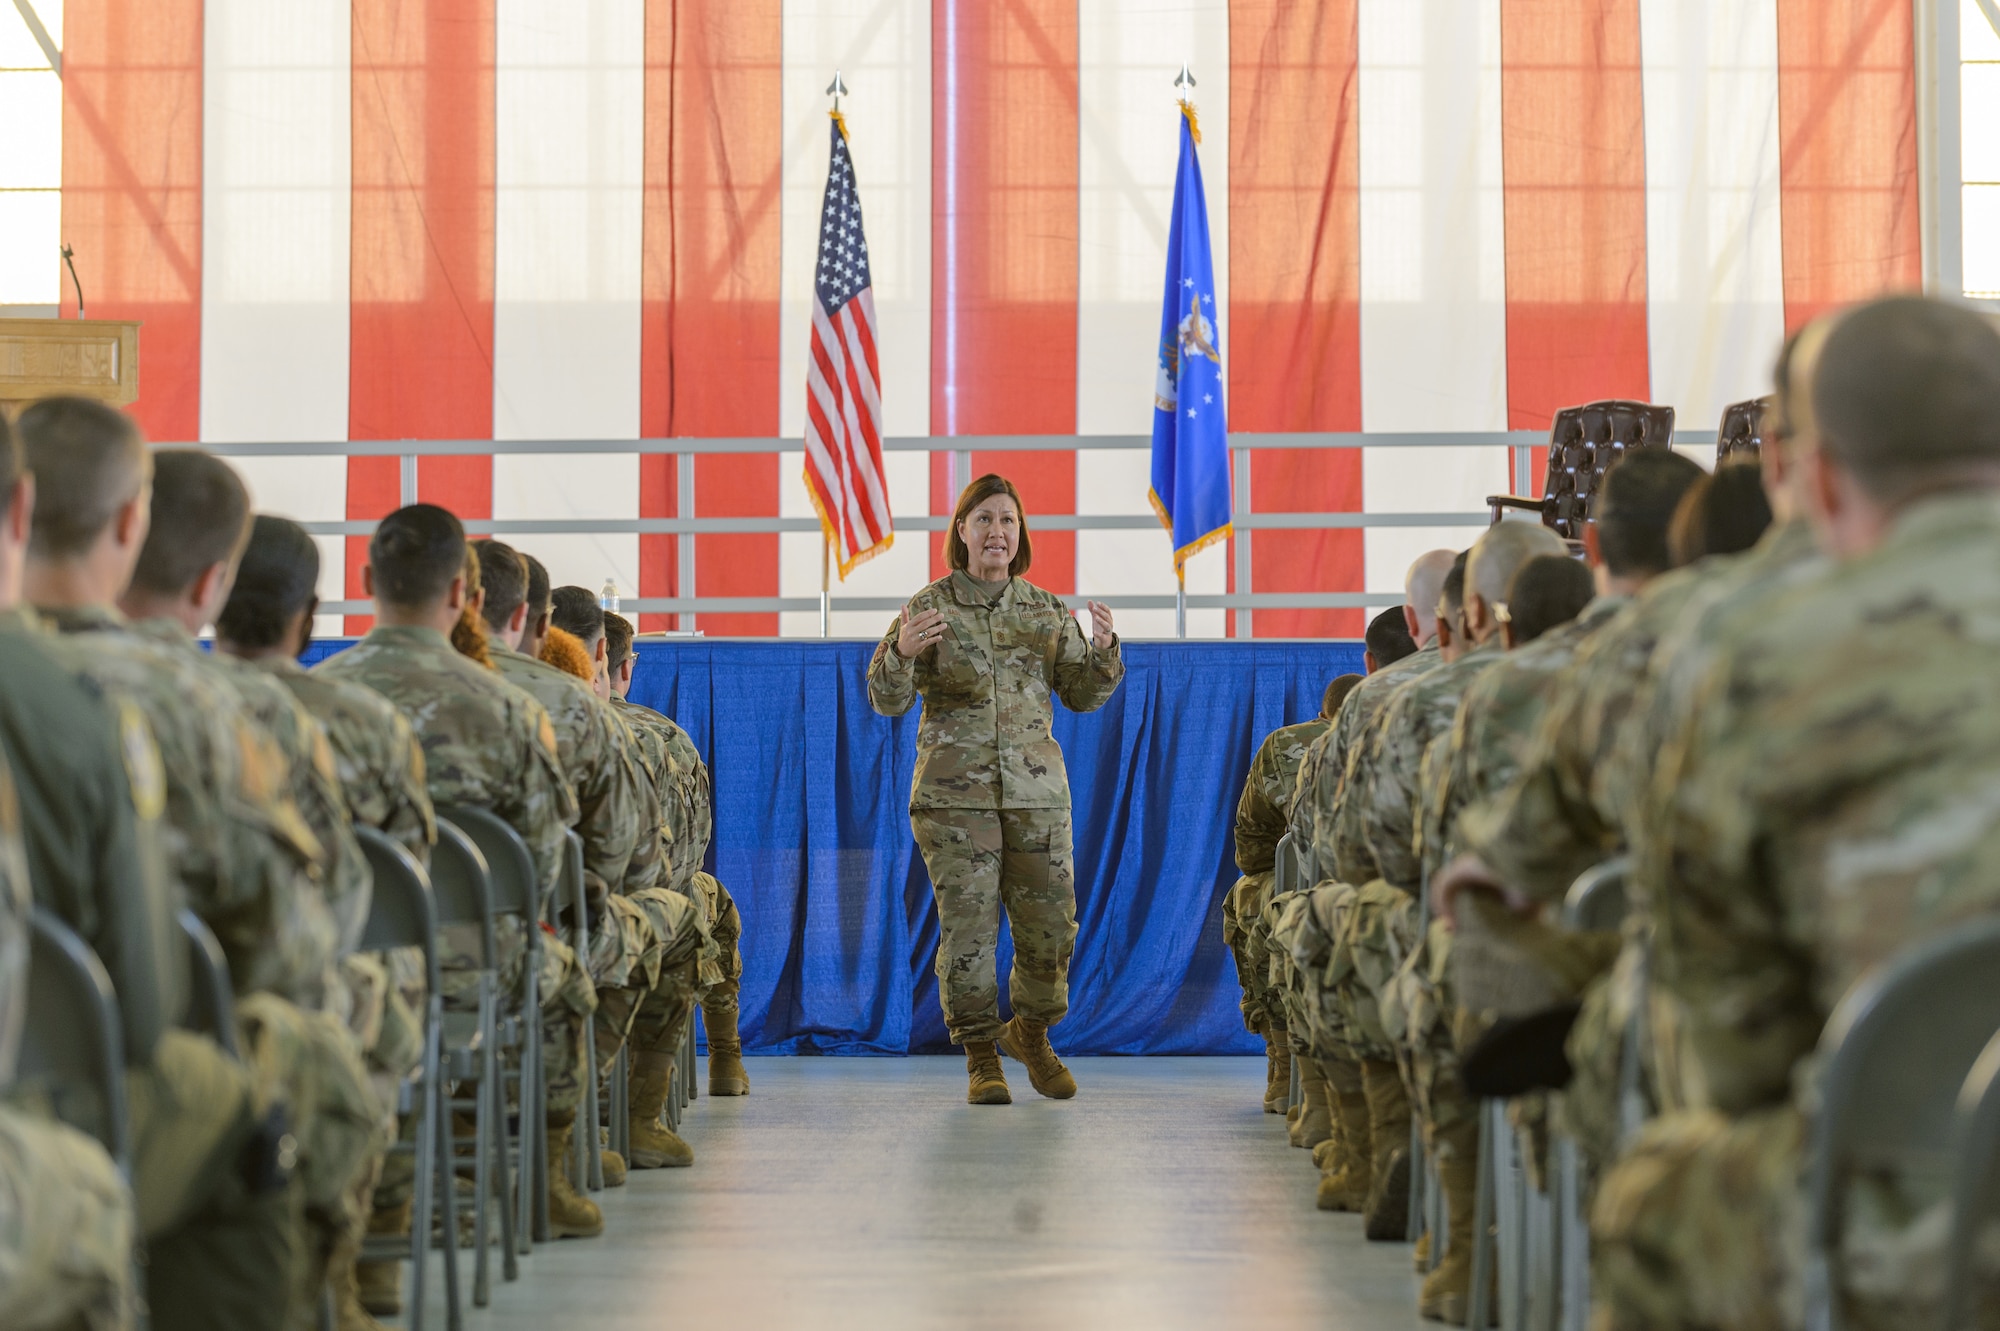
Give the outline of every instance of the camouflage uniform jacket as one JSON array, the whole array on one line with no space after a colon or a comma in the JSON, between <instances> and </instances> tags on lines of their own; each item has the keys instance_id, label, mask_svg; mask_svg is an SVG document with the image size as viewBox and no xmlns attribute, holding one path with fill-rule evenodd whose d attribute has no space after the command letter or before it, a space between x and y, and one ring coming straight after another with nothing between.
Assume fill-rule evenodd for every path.
<instances>
[{"instance_id":1,"label":"camouflage uniform jacket","mask_svg":"<svg viewBox=\"0 0 2000 1331\"><path fill-rule=\"evenodd\" d=\"M173 917L183 898L163 859L160 820L165 804L165 778L151 730L136 704L107 696L63 665L60 641L42 631L30 612L0 610L0 755L12 767L26 838L28 877L37 904L67 923L98 954L114 984L122 1016L125 1056L133 1065L150 1063L159 1033L182 1017L187 995L187 955Z\"/></svg>"},{"instance_id":2,"label":"camouflage uniform jacket","mask_svg":"<svg viewBox=\"0 0 2000 1331\"><path fill-rule=\"evenodd\" d=\"M1641 697L1660 635L1676 622L1704 583L1726 588L1751 587L1816 553L1809 530L1799 522L1772 529L1758 546L1744 555L1711 559L1655 578L1592 636L1550 691L1550 700L1513 781L1464 810L1459 823L1460 846L1478 857L1512 888L1540 901L1559 902L1582 872L1623 850L1652 759L1643 746L1621 742L1628 725L1640 712Z\"/></svg>"},{"instance_id":3,"label":"camouflage uniform jacket","mask_svg":"<svg viewBox=\"0 0 2000 1331\"><path fill-rule=\"evenodd\" d=\"M1325 717L1316 718L1279 729L1267 736L1254 755L1237 810L1235 826L1235 860L1244 874L1268 873L1274 867L1278 842L1286 833L1289 813L1298 789L1298 772L1308 749L1332 727Z\"/></svg>"},{"instance_id":4,"label":"camouflage uniform jacket","mask_svg":"<svg viewBox=\"0 0 2000 1331\"><path fill-rule=\"evenodd\" d=\"M1456 854L1458 816L1471 804L1506 787L1513 780L1533 740L1539 720L1585 643L1627 604L1628 597L1598 597L1571 621L1554 627L1535 640L1505 654L1502 660L1482 674L1467 690L1426 787L1420 858L1424 875L1434 874Z\"/></svg>"},{"instance_id":5,"label":"camouflage uniform jacket","mask_svg":"<svg viewBox=\"0 0 2000 1331\"><path fill-rule=\"evenodd\" d=\"M271 675L290 690L320 724L330 744L340 784L355 824L376 828L398 842L424 865L436 837L434 809L427 786L423 751L408 720L385 698L371 689L319 673L310 673L290 659L266 658L249 664Z\"/></svg>"},{"instance_id":6,"label":"camouflage uniform jacket","mask_svg":"<svg viewBox=\"0 0 2000 1331\"><path fill-rule=\"evenodd\" d=\"M1910 944L2000 909L2000 673L1992 665L2000 624L2000 495L1960 493L1919 502L1899 516L1879 549L1835 567L1810 560L1749 612L1714 621L1705 640L1687 647L1646 806L1660 828L1640 854L1655 882L1656 976L1682 1007L1699 1103L1736 1115L1809 1090L1793 1073L1813 1049L1830 1009L1859 976Z\"/></svg>"},{"instance_id":7,"label":"camouflage uniform jacket","mask_svg":"<svg viewBox=\"0 0 2000 1331\"><path fill-rule=\"evenodd\" d=\"M613 698L613 706L635 735L641 766L658 791L661 810L661 841L668 868L669 886L692 898L699 895L693 880L701 870L712 835L712 800L708 770L687 732L668 716L621 698Z\"/></svg>"},{"instance_id":8,"label":"camouflage uniform jacket","mask_svg":"<svg viewBox=\"0 0 2000 1331\"><path fill-rule=\"evenodd\" d=\"M579 812L576 828L583 842L585 875L593 901L606 891L630 893L665 885L665 866L654 830L661 822L658 796L642 770L630 726L582 680L555 667L495 643L489 648L495 669L503 679L535 697L547 709L555 730L560 761L576 794Z\"/></svg>"},{"instance_id":9,"label":"camouflage uniform jacket","mask_svg":"<svg viewBox=\"0 0 2000 1331\"><path fill-rule=\"evenodd\" d=\"M250 720L241 694L224 671L197 651L167 647L136 632L113 610L95 606L44 612L64 637L60 656L70 668L110 695L130 700L145 714L159 748L167 788L161 843L189 904L219 938L238 993L268 991L313 1008L320 1002L339 938L319 877L324 852L289 796L287 763L268 734Z\"/></svg>"},{"instance_id":10,"label":"camouflage uniform jacket","mask_svg":"<svg viewBox=\"0 0 2000 1331\"><path fill-rule=\"evenodd\" d=\"M257 668L221 653L204 654L204 658L229 673L253 720L271 736L288 763L292 799L323 850L322 879L339 934L339 954L352 953L365 927L372 895L372 874L356 835L331 747L323 727L288 690ZM165 644L197 652L201 650L179 625L153 619L135 625L135 630Z\"/></svg>"},{"instance_id":11,"label":"camouflage uniform jacket","mask_svg":"<svg viewBox=\"0 0 2000 1331\"><path fill-rule=\"evenodd\" d=\"M1342 882L1367 882L1355 876L1372 867L1385 882L1414 894L1422 887L1417 848L1424 750L1452 724L1464 692L1476 678L1501 659L1497 636L1452 662L1421 674L1397 690L1365 746L1350 754L1348 785L1342 797L1334 838L1335 870Z\"/></svg>"},{"instance_id":12,"label":"camouflage uniform jacket","mask_svg":"<svg viewBox=\"0 0 2000 1331\"><path fill-rule=\"evenodd\" d=\"M1335 877L1334 839L1341 796L1349 777L1350 756L1361 750L1399 686L1443 664L1439 648L1434 644L1372 673L1349 694L1332 728L1312 746L1300 768L1298 790L1293 802L1290 826L1296 847L1309 854L1314 881L1324 881ZM1379 876L1362 843L1349 848L1357 857L1348 868L1364 875L1357 883Z\"/></svg>"},{"instance_id":13,"label":"camouflage uniform jacket","mask_svg":"<svg viewBox=\"0 0 2000 1331\"><path fill-rule=\"evenodd\" d=\"M543 893L552 892L558 882L567 830L577 817L575 797L560 767L555 733L546 709L531 696L458 653L443 633L425 627L377 625L357 644L317 665L312 673L374 689L404 713L423 747L426 782L434 805L460 804L487 808L520 833L534 859Z\"/></svg>"},{"instance_id":14,"label":"camouflage uniform jacket","mask_svg":"<svg viewBox=\"0 0 2000 1331\"><path fill-rule=\"evenodd\" d=\"M1058 597L1015 577L998 597L960 570L916 593L907 612L942 611L946 633L936 645L912 659L903 658L894 647L903 617L893 620L870 662L868 685L871 704L881 715L902 715L919 696L924 700L910 808L1065 809L1071 807L1066 767L1052 732L1052 696L1074 711L1093 711L1109 699L1125 673L1117 639L1103 652L1095 648Z\"/></svg>"}]
</instances>

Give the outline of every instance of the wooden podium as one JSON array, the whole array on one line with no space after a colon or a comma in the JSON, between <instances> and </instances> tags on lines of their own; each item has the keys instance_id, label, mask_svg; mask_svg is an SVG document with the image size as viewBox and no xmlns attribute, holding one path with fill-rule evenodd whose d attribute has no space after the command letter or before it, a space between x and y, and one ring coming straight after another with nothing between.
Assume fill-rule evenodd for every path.
<instances>
[{"instance_id":1,"label":"wooden podium","mask_svg":"<svg viewBox=\"0 0 2000 1331\"><path fill-rule=\"evenodd\" d=\"M94 397L123 407L138 396L138 323L133 321L38 318L0 319L0 405L13 407L43 397L66 394Z\"/></svg>"}]
</instances>

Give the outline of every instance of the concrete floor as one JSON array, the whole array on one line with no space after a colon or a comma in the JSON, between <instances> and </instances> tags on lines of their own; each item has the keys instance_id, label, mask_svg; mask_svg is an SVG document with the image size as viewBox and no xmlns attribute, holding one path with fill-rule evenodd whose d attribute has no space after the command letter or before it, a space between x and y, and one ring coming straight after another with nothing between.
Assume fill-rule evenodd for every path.
<instances>
[{"instance_id":1,"label":"concrete floor","mask_svg":"<svg viewBox=\"0 0 2000 1331\"><path fill-rule=\"evenodd\" d=\"M521 1282L495 1285L492 1308L467 1312L473 1331L569 1326L575 1331L650 1331L670 1327L832 1331L901 1328L1287 1328L1356 1331L1418 1328L1408 1246L1365 1243L1358 1217L1315 1212L1308 1154L1286 1147L1282 1119L1261 1113L1262 1059L1073 1059L1081 1094L1066 1104L1035 1097L1018 1064L1006 1064L1017 1103L997 1108L964 1105L964 1063L955 1057L750 1059L751 1097L695 1101L682 1128L699 1155L692 1170L634 1173L628 1186L597 1195L608 1220L604 1237L545 1246L524 1262Z\"/></svg>"}]
</instances>

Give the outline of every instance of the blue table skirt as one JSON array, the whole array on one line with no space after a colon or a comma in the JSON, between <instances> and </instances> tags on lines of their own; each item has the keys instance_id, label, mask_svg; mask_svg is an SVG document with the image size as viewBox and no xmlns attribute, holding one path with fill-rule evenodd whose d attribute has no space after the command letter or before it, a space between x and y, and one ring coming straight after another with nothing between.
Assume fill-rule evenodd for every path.
<instances>
[{"instance_id":1,"label":"blue table skirt","mask_svg":"<svg viewBox=\"0 0 2000 1331\"><path fill-rule=\"evenodd\" d=\"M938 925L928 878L911 838L907 809L918 713L883 719L869 708L864 679L873 641L642 640L631 697L679 720L705 755L715 780L716 828L708 866L736 897L743 920L742 1023L746 1046L765 1052L871 1054L943 1051L948 1047L932 971ZM1066 757L1072 791L1079 926L1068 1016L1054 1039L1062 1052L1078 1054L1235 1054L1262 1049L1241 1026L1235 970L1220 937L1221 899L1235 879L1231 826L1250 757L1269 730L1313 716L1329 679L1362 668L1358 642L1128 642L1126 681L1105 708L1083 716L1057 708L1054 730ZM309 661L348 645L316 642ZM999 965L1004 976L1012 951L1003 929Z\"/></svg>"}]
</instances>

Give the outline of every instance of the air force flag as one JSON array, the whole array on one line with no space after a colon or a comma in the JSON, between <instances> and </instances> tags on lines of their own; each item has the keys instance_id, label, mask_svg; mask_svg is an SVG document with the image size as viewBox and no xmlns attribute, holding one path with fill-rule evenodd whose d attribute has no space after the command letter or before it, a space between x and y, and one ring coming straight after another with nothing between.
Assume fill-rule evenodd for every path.
<instances>
[{"instance_id":1,"label":"air force flag","mask_svg":"<svg viewBox=\"0 0 2000 1331\"><path fill-rule=\"evenodd\" d=\"M1168 247L1155 395L1150 498L1172 541L1177 572L1189 556L1231 535L1231 491L1215 286L1204 192L1196 150L1199 139L1192 108L1183 103L1179 158Z\"/></svg>"}]
</instances>

